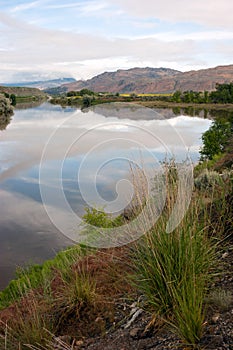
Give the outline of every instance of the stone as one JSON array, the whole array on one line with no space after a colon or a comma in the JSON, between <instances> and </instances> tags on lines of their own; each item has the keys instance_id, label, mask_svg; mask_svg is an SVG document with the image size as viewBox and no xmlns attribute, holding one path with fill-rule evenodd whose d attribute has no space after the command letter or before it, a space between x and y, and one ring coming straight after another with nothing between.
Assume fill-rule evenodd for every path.
<instances>
[{"instance_id":1,"label":"stone","mask_svg":"<svg viewBox=\"0 0 233 350\"><path fill-rule=\"evenodd\" d=\"M140 328L134 327L136 328L131 329L130 332L130 337L134 339L138 339L139 338L142 331L142 329Z\"/></svg>"},{"instance_id":2,"label":"stone","mask_svg":"<svg viewBox=\"0 0 233 350\"><path fill-rule=\"evenodd\" d=\"M214 314L212 317L212 321L213 323L217 323L220 317L220 314L218 313Z\"/></svg>"}]
</instances>

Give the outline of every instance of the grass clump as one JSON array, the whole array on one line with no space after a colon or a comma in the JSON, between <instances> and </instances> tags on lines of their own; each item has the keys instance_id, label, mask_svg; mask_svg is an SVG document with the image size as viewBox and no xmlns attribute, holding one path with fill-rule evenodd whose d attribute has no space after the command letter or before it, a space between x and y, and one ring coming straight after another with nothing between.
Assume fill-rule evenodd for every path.
<instances>
[{"instance_id":1,"label":"grass clump","mask_svg":"<svg viewBox=\"0 0 233 350\"><path fill-rule=\"evenodd\" d=\"M211 245L208 241L202 228L196 226L194 222L186 219L174 232L168 234L166 231L166 221L162 219L157 224L155 228L142 240L136 244L133 259L135 272L135 276L134 280L140 291L145 295L150 308L167 318L182 338L190 344L194 344L198 342L202 334L202 328L205 315L203 309L203 301L206 293L206 289L210 270L213 260L213 250Z\"/></svg>"},{"instance_id":2,"label":"grass clump","mask_svg":"<svg viewBox=\"0 0 233 350\"><path fill-rule=\"evenodd\" d=\"M208 283L211 277L210 271L214 262L214 245L212 241L208 236L208 231L205 219L205 214L201 220L198 214L204 209L201 203L198 199L194 198L187 213L180 224L169 234L166 229L167 223L170 216L174 204L176 189L175 183L176 179L170 176L171 172L169 170L167 187L168 189L166 205L164 211L152 229L142 239L135 243L133 250L132 261L134 272L133 280L139 290L146 298L147 304L152 311L159 314L171 325L173 330L188 344L193 345L198 343L202 335L205 313L203 305L204 299L206 295Z\"/></svg>"}]
</instances>

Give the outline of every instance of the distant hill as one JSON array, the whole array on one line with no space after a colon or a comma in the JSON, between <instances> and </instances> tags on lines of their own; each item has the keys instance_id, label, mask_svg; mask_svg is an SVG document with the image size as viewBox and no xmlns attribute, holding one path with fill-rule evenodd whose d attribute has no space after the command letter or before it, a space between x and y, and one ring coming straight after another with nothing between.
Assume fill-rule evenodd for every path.
<instances>
[{"instance_id":1,"label":"distant hill","mask_svg":"<svg viewBox=\"0 0 233 350\"><path fill-rule=\"evenodd\" d=\"M22 87L14 87L0 86L0 94L8 93L9 94L13 94L17 96L34 96L45 97L46 95L44 92L36 88Z\"/></svg>"},{"instance_id":2,"label":"distant hill","mask_svg":"<svg viewBox=\"0 0 233 350\"><path fill-rule=\"evenodd\" d=\"M96 92L127 93L171 93L177 90L185 91L187 90L202 91L206 90L211 91L215 89L216 83L229 83L233 81L233 65L226 66L220 66L213 68L198 70L197 71L181 72L176 70L165 68L134 68L126 70L118 70L114 72L106 72L85 81L81 80L67 84L63 84L57 91L65 92L73 90L79 90L86 88Z\"/></svg>"},{"instance_id":3,"label":"distant hill","mask_svg":"<svg viewBox=\"0 0 233 350\"><path fill-rule=\"evenodd\" d=\"M41 81L21 82L12 83L6 84L2 84L3 86L12 87L28 87L41 89L41 90L49 88L54 88L64 84L72 83L76 81L74 78L61 78L57 79Z\"/></svg>"}]
</instances>

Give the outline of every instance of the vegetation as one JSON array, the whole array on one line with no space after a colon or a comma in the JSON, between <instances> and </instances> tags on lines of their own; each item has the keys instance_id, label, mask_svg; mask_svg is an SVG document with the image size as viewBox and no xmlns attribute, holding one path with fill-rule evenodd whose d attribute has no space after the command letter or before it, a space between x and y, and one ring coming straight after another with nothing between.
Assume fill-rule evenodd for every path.
<instances>
[{"instance_id":1,"label":"vegetation","mask_svg":"<svg viewBox=\"0 0 233 350\"><path fill-rule=\"evenodd\" d=\"M166 233L166 222L164 217L160 219L155 228L141 241L135 246L134 257L135 274L134 279L137 287L145 296L151 310L158 313L170 323L182 338L189 344L195 344L200 340L203 330L202 326L204 321L205 315L203 308L203 301L206 294L208 282L211 279L210 270L214 260L214 249L211 241L207 239L205 231L203 227L204 223L200 224L197 223L197 217L196 208L193 208L193 212L186 216L180 227L170 234Z\"/></svg>"},{"instance_id":2,"label":"vegetation","mask_svg":"<svg viewBox=\"0 0 233 350\"><path fill-rule=\"evenodd\" d=\"M0 95L0 130L2 130L6 129L7 125L10 123L11 117L13 114L13 109L9 99L5 97Z\"/></svg>"},{"instance_id":3,"label":"vegetation","mask_svg":"<svg viewBox=\"0 0 233 350\"><path fill-rule=\"evenodd\" d=\"M73 263L77 261L79 257L83 256L86 250L86 248L80 246L76 246L64 251L58 253L54 259L46 261L43 265L34 265L24 268L16 270L16 279L11 281L7 287L7 288L0 292L0 308L6 307L11 303L19 299L23 296L30 290L38 287L42 287L45 293L49 292L49 284L53 275L54 270L58 270L62 273L67 271Z\"/></svg>"},{"instance_id":4,"label":"vegetation","mask_svg":"<svg viewBox=\"0 0 233 350\"><path fill-rule=\"evenodd\" d=\"M67 93L62 91L55 96L55 92L53 93L54 97L49 101L54 104L59 104L63 106L72 105L80 105L85 108L94 105L109 102L133 102L140 103L153 107L171 107L175 106L180 107L185 106L189 107L195 105L214 107L224 104L233 104L233 83L228 84L216 84L216 90L211 92L207 91L202 92L198 91L176 91L172 94L163 94L143 93L139 94L133 93L113 93L101 92L97 93L87 89L83 89L79 91L71 91ZM154 101L154 105L148 105Z\"/></svg>"},{"instance_id":5,"label":"vegetation","mask_svg":"<svg viewBox=\"0 0 233 350\"><path fill-rule=\"evenodd\" d=\"M202 92L192 91L193 90L183 92L179 91L174 92L170 99L170 101L176 102L193 103L221 103L225 104L229 103L233 103L233 83L228 83L230 84L216 84L216 90L211 92L206 91Z\"/></svg>"},{"instance_id":6,"label":"vegetation","mask_svg":"<svg viewBox=\"0 0 233 350\"><path fill-rule=\"evenodd\" d=\"M210 287L218 262L217 250L221 241L228 239L232 231L233 209L232 201L233 195L232 189L233 177L230 163L226 161L226 154L232 151L229 143L232 138L232 118L225 119L221 116L203 136L202 160L195 171L195 188L189 209L181 223L171 233L167 233L166 226L171 214L177 195L177 168L173 162L165 167L165 173L167 196L164 209L154 226L140 239L127 247L107 250L96 250L81 246L75 246L59 253L54 259L46 262L42 265L35 265L17 271L17 277L0 295L0 306L6 321L0 324L0 346L6 350L23 349L53 349L56 335L72 334L76 339L81 340L85 337L103 334L115 323L115 315L120 313L119 304L130 298L134 300L141 296L141 306L157 316L175 332L189 348L198 348L200 340L203 334L206 317L206 306L212 303L219 304L222 309L229 307L231 295L225 291L219 290L212 291ZM102 209L87 208L83 218L85 222L93 226L93 234L95 234L95 227L116 228L134 217L134 211L125 218L122 214L115 218L107 215ZM138 201L137 206L137 213L143 210L144 201ZM221 175L215 167L222 159ZM141 187L134 189L141 195ZM144 222L139 222L139 227L143 229Z\"/></svg>"},{"instance_id":7,"label":"vegetation","mask_svg":"<svg viewBox=\"0 0 233 350\"><path fill-rule=\"evenodd\" d=\"M202 137L203 145L203 147L201 151L201 159L203 160L207 159L212 160L215 155L221 154L224 150L228 142L233 129L233 119L232 122L224 120L215 120L210 129L205 132Z\"/></svg>"}]
</instances>

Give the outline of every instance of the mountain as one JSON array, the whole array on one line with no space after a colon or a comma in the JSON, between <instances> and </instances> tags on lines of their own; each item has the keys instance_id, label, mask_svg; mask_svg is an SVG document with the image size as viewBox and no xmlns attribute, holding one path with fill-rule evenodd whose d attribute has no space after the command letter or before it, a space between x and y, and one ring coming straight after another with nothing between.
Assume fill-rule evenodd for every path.
<instances>
[{"instance_id":1,"label":"mountain","mask_svg":"<svg viewBox=\"0 0 233 350\"><path fill-rule=\"evenodd\" d=\"M159 89L168 90L172 89L173 85L171 83L176 75L182 72L166 68L133 68L126 70L121 69L114 72L106 72L96 76L91 79L84 81L78 81L74 83L62 85L68 89L68 91L73 90L79 90L85 88L87 88L96 92L119 92L123 93L132 92L137 92L135 93L154 91ZM160 87L158 84L159 81Z\"/></svg>"},{"instance_id":2,"label":"mountain","mask_svg":"<svg viewBox=\"0 0 233 350\"><path fill-rule=\"evenodd\" d=\"M85 81L82 80L62 85L60 90L64 91L79 90L86 88L96 92L125 93L171 93L177 90L185 91L187 90L202 91L206 90L210 91L215 89L216 83L229 83L233 81L233 65L229 65L225 66L220 66L213 68L199 70L195 71L183 72L166 68L134 68L126 70L118 70L114 72L106 72Z\"/></svg>"},{"instance_id":3,"label":"mountain","mask_svg":"<svg viewBox=\"0 0 233 350\"><path fill-rule=\"evenodd\" d=\"M58 79L37 81L25 82L17 83L1 84L1 85L9 87L28 87L41 89L41 90L49 88L54 88L64 84L72 83L76 81L75 79L71 78L60 78Z\"/></svg>"}]
</instances>

